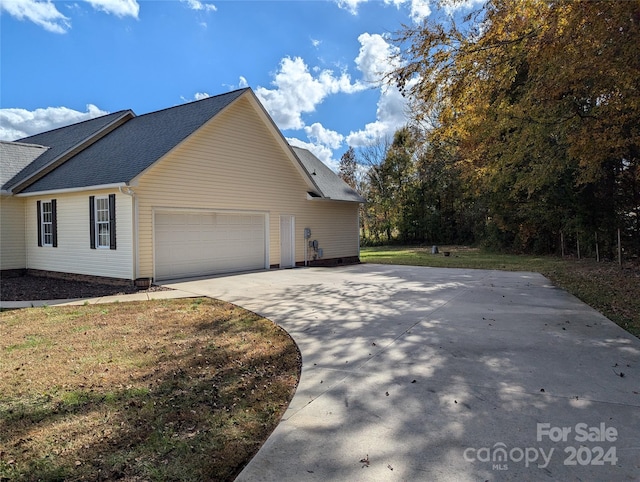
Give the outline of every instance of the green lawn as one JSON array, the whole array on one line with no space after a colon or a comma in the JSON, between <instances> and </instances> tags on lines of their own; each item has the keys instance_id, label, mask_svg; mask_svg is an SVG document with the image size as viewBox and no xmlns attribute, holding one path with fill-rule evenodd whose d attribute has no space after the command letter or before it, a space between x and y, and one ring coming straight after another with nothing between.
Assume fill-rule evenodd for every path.
<instances>
[{"instance_id":1,"label":"green lawn","mask_svg":"<svg viewBox=\"0 0 640 482\"><path fill-rule=\"evenodd\" d=\"M580 260L547 256L534 256L491 253L480 249L456 246L439 247L440 254L435 255L431 253L431 247L385 247L362 248L360 257L362 262L371 263L408 265L457 268L492 269L515 271L531 271L538 272L549 278L555 285L568 291L602 313L623 328L636 336L640 337L640 268L639 264L626 263L622 269L615 263L597 263L593 260L584 259ZM443 252L449 252L450 256L445 256Z\"/></svg>"}]
</instances>

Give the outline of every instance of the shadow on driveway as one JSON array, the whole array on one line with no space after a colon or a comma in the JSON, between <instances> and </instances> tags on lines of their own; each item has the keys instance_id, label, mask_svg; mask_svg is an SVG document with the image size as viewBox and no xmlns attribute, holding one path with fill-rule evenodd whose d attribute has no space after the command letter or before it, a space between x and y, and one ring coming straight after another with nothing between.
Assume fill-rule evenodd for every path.
<instances>
[{"instance_id":1,"label":"shadow on driveway","mask_svg":"<svg viewBox=\"0 0 640 482\"><path fill-rule=\"evenodd\" d=\"M237 480L350 480L640 480L640 341L571 295L552 286L546 278L534 273L393 266L368 264L338 268L314 268L262 272L212 279L169 283L170 287L233 302L275 321L291 334L304 356L300 385L281 423Z\"/></svg>"}]
</instances>

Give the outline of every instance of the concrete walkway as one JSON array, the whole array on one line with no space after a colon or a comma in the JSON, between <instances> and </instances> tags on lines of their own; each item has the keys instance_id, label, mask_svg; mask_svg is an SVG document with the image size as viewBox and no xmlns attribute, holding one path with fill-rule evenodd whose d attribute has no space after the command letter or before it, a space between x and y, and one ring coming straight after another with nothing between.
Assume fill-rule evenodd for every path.
<instances>
[{"instance_id":1,"label":"concrete walkway","mask_svg":"<svg viewBox=\"0 0 640 482\"><path fill-rule=\"evenodd\" d=\"M303 366L299 387L281 423L237 480L242 481L303 481L532 480L640 480L640 341L536 273L360 265L331 269L314 268L264 272L167 284L179 291L228 300L274 320L291 334L302 352Z\"/></svg>"}]
</instances>

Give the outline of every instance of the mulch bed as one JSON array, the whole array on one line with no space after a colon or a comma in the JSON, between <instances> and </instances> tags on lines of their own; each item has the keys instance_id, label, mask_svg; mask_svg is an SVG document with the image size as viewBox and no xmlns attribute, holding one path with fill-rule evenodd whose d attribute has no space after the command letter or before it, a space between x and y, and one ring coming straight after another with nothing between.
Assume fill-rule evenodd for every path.
<instances>
[{"instance_id":1,"label":"mulch bed","mask_svg":"<svg viewBox=\"0 0 640 482\"><path fill-rule=\"evenodd\" d=\"M153 286L147 289L138 289L133 286L121 286L105 284L100 284L78 281L48 278L27 275L16 277L0 278L0 301L20 301L89 298L137 293L141 292L170 290L168 288Z\"/></svg>"}]
</instances>

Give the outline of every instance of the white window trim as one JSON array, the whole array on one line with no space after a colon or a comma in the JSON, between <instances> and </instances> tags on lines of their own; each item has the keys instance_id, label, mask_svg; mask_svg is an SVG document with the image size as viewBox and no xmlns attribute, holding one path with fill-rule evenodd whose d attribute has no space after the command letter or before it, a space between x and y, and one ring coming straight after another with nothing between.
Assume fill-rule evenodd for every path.
<instances>
[{"instance_id":1,"label":"white window trim","mask_svg":"<svg viewBox=\"0 0 640 482\"><path fill-rule=\"evenodd\" d=\"M47 201L42 201L41 204L40 222L41 224L41 242L43 247L53 247L53 203L51 199ZM47 213L49 216L49 221L45 221ZM49 210L45 210L45 206L48 206ZM48 235L50 241L46 241ZM48 233L46 227L48 226Z\"/></svg>"},{"instance_id":2,"label":"white window trim","mask_svg":"<svg viewBox=\"0 0 640 482\"><path fill-rule=\"evenodd\" d=\"M95 228L95 243L96 249L110 249L110 225L109 196L95 196L94 202ZM100 225L106 226L106 232L107 244L100 244ZM99 206L103 201L106 205L106 221L100 221L99 214L100 211ZM104 212L104 209L101 210Z\"/></svg>"}]
</instances>

